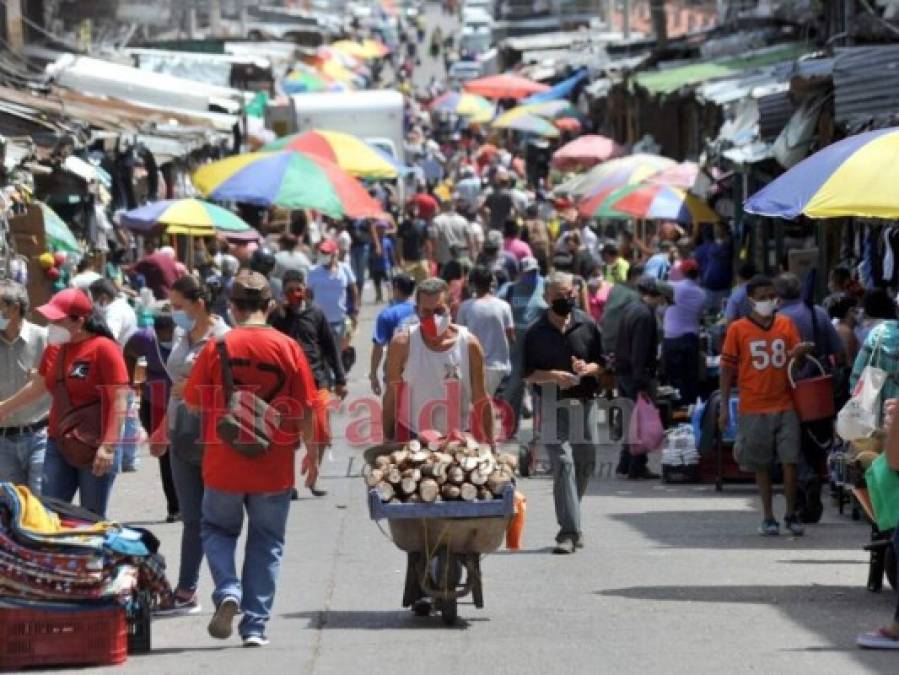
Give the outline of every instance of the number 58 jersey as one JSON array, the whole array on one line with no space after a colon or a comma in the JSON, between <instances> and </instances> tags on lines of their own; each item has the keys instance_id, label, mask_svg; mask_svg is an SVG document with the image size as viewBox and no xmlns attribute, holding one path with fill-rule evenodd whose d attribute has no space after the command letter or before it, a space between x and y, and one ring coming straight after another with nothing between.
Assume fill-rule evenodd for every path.
<instances>
[{"instance_id":1,"label":"number 58 jersey","mask_svg":"<svg viewBox=\"0 0 899 675\"><path fill-rule=\"evenodd\" d=\"M790 353L801 340L798 331L793 321L786 316L776 315L768 328L761 326L750 317L745 317L734 322L728 327L721 355L721 366L737 371L737 385L739 389L739 412L745 414L771 413L792 409L793 405L787 371Z\"/></svg>"}]
</instances>

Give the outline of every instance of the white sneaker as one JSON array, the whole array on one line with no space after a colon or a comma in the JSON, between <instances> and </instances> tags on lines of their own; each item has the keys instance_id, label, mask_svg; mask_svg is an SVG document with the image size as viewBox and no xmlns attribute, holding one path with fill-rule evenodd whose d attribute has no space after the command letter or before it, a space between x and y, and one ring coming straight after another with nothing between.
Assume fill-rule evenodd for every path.
<instances>
[{"instance_id":1,"label":"white sneaker","mask_svg":"<svg viewBox=\"0 0 899 675\"><path fill-rule=\"evenodd\" d=\"M243 647L260 647L265 646L269 644L269 640L265 636L257 634L252 634L243 638Z\"/></svg>"},{"instance_id":2,"label":"white sneaker","mask_svg":"<svg viewBox=\"0 0 899 675\"><path fill-rule=\"evenodd\" d=\"M856 640L856 644L860 647L871 649L894 650L899 649L899 639L888 634L882 629L868 632L859 635Z\"/></svg>"}]
</instances>

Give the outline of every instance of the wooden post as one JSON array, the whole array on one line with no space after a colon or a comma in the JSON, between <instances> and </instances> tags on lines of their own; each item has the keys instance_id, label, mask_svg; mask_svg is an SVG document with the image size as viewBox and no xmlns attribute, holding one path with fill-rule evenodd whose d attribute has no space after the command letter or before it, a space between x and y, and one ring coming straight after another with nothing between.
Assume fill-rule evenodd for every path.
<instances>
[{"instance_id":1,"label":"wooden post","mask_svg":"<svg viewBox=\"0 0 899 675\"><path fill-rule=\"evenodd\" d=\"M23 21L22 0L6 0L6 25L7 43L11 50L15 52L20 52L24 46L24 30Z\"/></svg>"}]
</instances>

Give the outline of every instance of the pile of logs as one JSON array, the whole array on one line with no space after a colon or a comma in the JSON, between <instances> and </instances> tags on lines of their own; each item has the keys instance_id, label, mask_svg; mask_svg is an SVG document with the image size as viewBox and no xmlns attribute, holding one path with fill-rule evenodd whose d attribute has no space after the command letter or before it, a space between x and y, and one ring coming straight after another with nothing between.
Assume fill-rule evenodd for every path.
<instances>
[{"instance_id":1,"label":"pile of logs","mask_svg":"<svg viewBox=\"0 0 899 675\"><path fill-rule=\"evenodd\" d=\"M374 463L365 465L363 476L368 487L376 490L383 503L428 503L457 500L467 501L488 500L501 496L506 485L512 482L518 462L517 455L506 453L495 455L490 446L470 438L466 440L440 440L424 443L412 439L402 448L375 458Z\"/></svg>"}]
</instances>

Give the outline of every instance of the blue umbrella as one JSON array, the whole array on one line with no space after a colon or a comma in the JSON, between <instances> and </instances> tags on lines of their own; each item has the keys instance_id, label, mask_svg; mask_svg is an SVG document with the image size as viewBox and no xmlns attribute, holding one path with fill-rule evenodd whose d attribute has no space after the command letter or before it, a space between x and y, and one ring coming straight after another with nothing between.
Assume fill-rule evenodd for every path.
<instances>
[{"instance_id":1,"label":"blue umbrella","mask_svg":"<svg viewBox=\"0 0 899 675\"><path fill-rule=\"evenodd\" d=\"M521 103L525 104L538 103L568 97L578 83L588 77L588 72L586 68L582 68L570 77L555 85L548 90L540 93L534 94L527 98Z\"/></svg>"}]
</instances>

